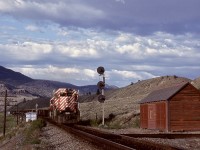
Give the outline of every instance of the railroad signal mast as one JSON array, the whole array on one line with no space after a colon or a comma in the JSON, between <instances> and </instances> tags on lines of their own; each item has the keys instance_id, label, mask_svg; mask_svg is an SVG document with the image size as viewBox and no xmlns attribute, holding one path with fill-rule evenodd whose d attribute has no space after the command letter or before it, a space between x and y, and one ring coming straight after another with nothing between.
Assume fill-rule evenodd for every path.
<instances>
[{"instance_id":1,"label":"railroad signal mast","mask_svg":"<svg viewBox=\"0 0 200 150\"><path fill-rule=\"evenodd\" d=\"M105 97L104 89L105 87L105 73L104 75L105 70L104 67L101 66L97 68L97 72L98 72L101 77L102 75L102 80L104 81L99 81L97 84L98 88L100 92L100 95L98 96L98 100L101 104L102 102L102 124L104 127L104 102L106 98Z\"/></svg>"}]
</instances>

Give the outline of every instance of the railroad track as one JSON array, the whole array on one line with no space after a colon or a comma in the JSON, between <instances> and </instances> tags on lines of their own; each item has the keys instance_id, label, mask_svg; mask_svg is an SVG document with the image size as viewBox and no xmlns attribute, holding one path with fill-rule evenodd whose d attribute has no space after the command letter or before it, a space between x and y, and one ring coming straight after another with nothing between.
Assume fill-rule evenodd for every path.
<instances>
[{"instance_id":1,"label":"railroad track","mask_svg":"<svg viewBox=\"0 0 200 150\"><path fill-rule=\"evenodd\" d=\"M189 134L185 133L187 134L183 133L161 133L157 134L121 134L121 135L137 138L156 138L171 139L175 139L190 138L200 138L200 134Z\"/></svg>"},{"instance_id":2,"label":"railroad track","mask_svg":"<svg viewBox=\"0 0 200 150\"><path fill-rule=\"evenodd\" d=\"M46 120L49 122L63 129L68 132L73 134L90 142L94 144L99 146L100 148L110 150L132 150L136 149L143 150L149 149L154 150L177 150L181 149L177 147L173 147L168 145L160 144L144 140L145 139L138 139L128 136L124 135L120 135L107 132L98 130L91 128L83 126L77 125L73 125L69 126L69 125L58 124L50 120Z\"/></svg>"}]
</instances>

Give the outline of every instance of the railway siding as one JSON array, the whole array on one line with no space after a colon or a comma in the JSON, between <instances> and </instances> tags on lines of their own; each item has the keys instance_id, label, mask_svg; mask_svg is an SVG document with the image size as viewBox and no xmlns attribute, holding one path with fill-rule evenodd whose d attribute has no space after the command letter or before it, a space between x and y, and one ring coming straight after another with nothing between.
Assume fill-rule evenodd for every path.
<instances>
[{"instance_id":1,"label":"railway siding","mask_svg":"<svg viewBox=\"0 0 200 150\"><path fill-rule=\"evenodd\" d=\"M80 138L65 132L63 132L63 129L61 129L53 125L54 124L47 123L47 126L42 129L41 138L41 143L40 145L36 145L38 149L44 149L61 150L65 150L63 149L72 150L102 150L102 149L84 140L81 140Z\"/></svg>"},{"instance_id":2,"label":"railway siding","mask_svg":"<svg viewBox=\"0 0 200 150\"><path fill-rule=\"evenodd\" d=\"M78 125L67 125L58 124L54 122L50 122L52 123L60 128L61 128L67 131L68 132L75 134L78 137L80 137L94 144L99 146L99 147L104 149L123 150L142 149L162 150L170 150L168 149L175 150L179 150L180 148L175 146L171 146L167 144L158 143L150 141L143 139L138 139L122 135L119 135L104 131L100 131L92 128Z\"/></svg>"}]
</instances>

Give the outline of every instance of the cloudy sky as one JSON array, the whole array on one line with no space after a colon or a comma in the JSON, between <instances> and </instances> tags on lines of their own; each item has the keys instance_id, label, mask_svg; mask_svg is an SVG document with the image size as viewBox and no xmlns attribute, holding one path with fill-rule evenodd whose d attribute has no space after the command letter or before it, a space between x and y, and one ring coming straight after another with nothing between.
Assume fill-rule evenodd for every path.
<instances>
[{"instance_id":1,"label":"cloudy sky","mask_svg":"<svg viewBox=\"0 0 200 150\"><path fill-rule=\"evenodd\" d=\"M200 0L169 0L165 1L159 0L0 0L0 65L15 70L35 79L43 79L67 82L77 85L84 85L95 84L99 81L99 77L96 71L97 66L105 66L106 82L111 85L122 87L137 81L165 75L175 75L194 79L200 76Z\"/></svg>"}]
</instances>

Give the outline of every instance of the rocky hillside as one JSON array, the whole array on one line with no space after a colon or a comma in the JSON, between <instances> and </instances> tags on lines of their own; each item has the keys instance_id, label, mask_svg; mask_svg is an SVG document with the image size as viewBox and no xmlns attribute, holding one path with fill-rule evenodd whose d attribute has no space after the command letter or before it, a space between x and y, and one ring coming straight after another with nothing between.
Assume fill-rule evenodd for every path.
<instances>
[{"instance_id":1,"label":"rocky hillside","mask_svg":"<svg viewBox=\"0 0 200 150\"><path fill-rule=\"evenodd\" d=\"M200 89L200 77L198 78L197 78L191 82L196 88Z\"/></svg>"},{"instance_id":2,"label":"rocky hillside","mask_svg":"<svg viewBox=\"0 0 200 150\"><path fill-rule=\"evenodd\" d=\"M133 97L137 95L146 95L151 92L155 90L171 86L183 83L184 82L189 82L193 81L187 78L186 78L174 76L164 76L156 78L140 81L139 81L128 86L122 88L106 91L105 94L107 99L115 99L127 97ZM99 96L93 95L91 96L81 96L80 101L81 102L97 100L97 97Z\"/></svg>"},{"instance_id":3,"label":"rocky hillside","mask_svg":"<svg viewBox=\"0 0 200 150\"><path fill-rule=\"evenodd\" d=\"M139 113L139 106L138 102L146 96L151 92L155 90L175 85L187 82L191 82L191 80L186 78L174 76L161 76L163 77L159 77L151 79L140 81L137 82L125 87L113 90L110 90L105 92L106 100L104 104L105 106L105 116L107 117L111 114L117 115L121 115L131 113ZM81 117L84 119L92 119L97 118L95 117L101 118L102 111L102 107L101 103L99 103L97 99L99 97L96 95L92 95L90 96L81 96L79 100L81 101L79 102L83 102L87 101L87 103L81 103L80 105L81 113L82 111Z\"/></svg>"},{"instance_id":4,"label":"rocky hillside","mask_svg":"<svg viewBox=\"0 0 200 150\"><path fill-rule=\"evenodd\" d=\"M0 106L3 106L4 105L5 93L6 89L7 91L7 96L8 94L7 101L8 108L16 104L17 103L21 102L25 99L26 100L30 100L40 97L37 95L35 95L31 93L24 89L17 88L11 85L7 84L5 84L1 83L0 86ZM3 107L0 107L0 113L3 109Z\"/></svg>"}]
</instances>

